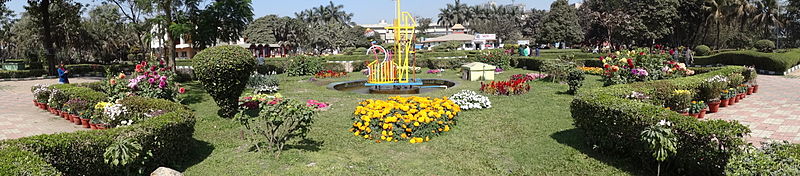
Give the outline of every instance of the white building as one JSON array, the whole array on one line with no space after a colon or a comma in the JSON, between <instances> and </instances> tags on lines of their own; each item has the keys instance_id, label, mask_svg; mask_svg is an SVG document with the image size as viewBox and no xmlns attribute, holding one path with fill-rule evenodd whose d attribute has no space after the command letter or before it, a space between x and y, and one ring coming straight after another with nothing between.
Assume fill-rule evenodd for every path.
<instances>
[{"instance_id":1,"label":"white building","mask_svg":"<svg viewBox=\"0 0 800 176\"><path fill-rule=\"evenodd\" d=\"M465 31L466 31L465 27L460 24L456 24L450 29L454 32L440 37L433 38L429 38L421 41L422 45L422 48L430 48L440 44L449 42L454 41L463 43L459 50L475 50L492 49L500 47L498 40L495 34L466 34Z\"/></svg>"}]
</instances>

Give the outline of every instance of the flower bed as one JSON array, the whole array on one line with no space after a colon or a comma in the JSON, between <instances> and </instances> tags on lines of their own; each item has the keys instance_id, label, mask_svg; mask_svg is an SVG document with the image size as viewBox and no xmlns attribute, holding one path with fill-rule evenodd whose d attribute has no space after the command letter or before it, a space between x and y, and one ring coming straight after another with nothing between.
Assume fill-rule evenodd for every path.
<instances>
[{"instance_id":1,"label":"flower bed","mask_svg":"<svg viewBox=\"0 0 800 176\"><path fill-rule=\"evenodd\" d=\"M580 66L582 67L577 67L581 70L585 72L583 73L594 75L602 75L604 71L603 68L597 67L588 67Z\"/></svg>"},{"instance_id":2,"label":"flower bed","mask_svg":"<svg viewBox=\"0 0 800 176\"><path fill-rule=\"evenodd\" d=\"M673 121L675 133L680 144L677 148L677 154L665 161L677 175L715 175L722 174L724 168L731 156L739 151L739 147L745 143L742 137L751 131L747 127L737 122L732 122L721 120L707 120L701 121L695 118L681 115L654 103L661 102L676 89L697 90L708 79L718 75L740 74L746 70L742 67L726 67L719 70L694 76L665 80L618 85L587 90L576 96L571 106L571 111L577 127L587 135L584 139L598 150L616 152L622 154L641 158L644 164L654 164L651 155L640 135L645 128L661 120ZM631 92L637 92L644 95L636 97L650 96L647 101L626 98L631 96Z\"/></svg>"},{"instance_id":3,"label":"flower bed","mask_svg":"<svg viewBox=\"0 0 800 176\"><path fill-rule=\"evenodd\" d=\"M452 126L456 124L457 116L461 110L460 106L447 98L409 97L397 97L391 97L387 100L366 100L359 103L354 112L354 120L353 127L349 130L355 135L369 140L396 142L403 140L407 140L411 143L420 143L429 141L433 137L449 131Z\"/></svg>"},{"instance_id":4,"label":"flower bed","mask_svg":"<svg viewBox=\"0 0 800 176\"><path fill-rule=\"evenodd\" d=\"M320 78L318 79L327 78L338 78L347 76L347 72L341 72L330 70L326 70L324 71L320 71L313 76L316 78Z\"/></svg>"},{"instance_id":5,"label":"flower bed","mask_svg":"<svg viewBox=\"0 0 800 176\"><path fill-rule=\"evenodd\" d=\"M463 90L451 96L450 99L456 104L460 106L462 110L479 109L487 109L492 107L491 102L487 96L480 95L473 91L467 90Z\"/></svg>"},{"instance_id":6,"label":"flower bed","mask_svg":"<svg viewBox=\"0 0 800 176\"><path fill-rule=\"evenodd\" d=\"M143 117L147 117L136 123L126 123L128 126L104 130L78 131L78 132L40 135L8 140L0 141L0 153L6 161L31 161L29 162L0 162L0 175L22 175L33 173L48 173L42 175L106 175L110 173L124 173L131 168L141 168L147 172L161 166L176 167L175 163L183 160L192 142L191 136L194 131L194 114L181 104L167 100L134 96L130 96L119 100L119 107L124 107L129 114ZM62 110L69 111L80 106L89 106L94 107L99 102L107 100L106 94L87 88L87 84L61 84L49 86L35 86L34 91L41 93L45 88L52 92L60 92L66 99ZM104 154L112 144L116 144L123 139L137 142L142 148L142 152L151 153L148 157L133 157L127 166L116 166L107 163ZM141 152L139 156L146 156ZM38 95L35 100L40 100ZM43 162L37 162L38 158Z\"/></svg>"},{"instance_id":7,"label":"flower bed","mask_svg":"<svg viewBox=\"0 0 800 176\"><path fill-rule=\"evenodd\" d=\"M531 87L527 82L527 79L515 79L517 80L501 81L493 81L489 83L481 83L480 91L487 94L494 95L504 95L508 96L513 95L522 95L528 93Z\"/></svg>"},{"instance_id":8,"label":"flower bed","mask_svg":"<svg viewBox=\"0 0 800 176\"><path fill-rule=\"evenodd\" d=\"M599 60L603 62L604 78L605 85L625 84L634 82L638 82L673 78L693 75L694 71L686 68L685 64L666 59L670 57L662 54L650 54L650 51L644 50L638 50L636 51L629 51L612 53L607 56L600 57Z\"/></svg>"}]
</instances>

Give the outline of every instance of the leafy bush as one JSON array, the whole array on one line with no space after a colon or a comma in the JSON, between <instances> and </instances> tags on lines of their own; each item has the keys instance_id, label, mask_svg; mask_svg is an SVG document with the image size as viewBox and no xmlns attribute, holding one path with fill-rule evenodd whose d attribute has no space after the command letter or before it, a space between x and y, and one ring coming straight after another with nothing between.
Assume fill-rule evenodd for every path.
<instances>
[{"instance_id":1,"label":"leafy bush","mask_svg":"<svg viewBox=\"0 0 800 176\"><path fill-rule=\"evenodd\" d=\"M500 50L489 50L478 55L476 61L485 63L496 66L500 68L507 69L511 68L511 59L510 55L509 55L504 52Z\"/></svg>"},{"instance_id":2,"label":"leafy bush","mask_svg":"<svg viewBox=\"0 0 800 176\"><path fill-rule=\"evenodd\" d=\"M452 125L456 124L456 118L461 108L452 101L445 98L411 97L404 97L397 96L388 98L390 100L374 100L370 99L360 102L354 111L353 126L350 130L354 135L378 142L384 141L395 142L402 140L407 140L411 143L420 143L429 141L431 137L437 136L449 131Z\"/></svg>"},{"instance_id":3,"label":"leafy bush","mask_svg":"<svg viewBox=\"0 0 800 176\"><path fill-rule=\"evenodd\" d=\"M262 143L266 143L268 151L274 152L276 157L280 157L280 153L287 142L292 139L299 137L304 138L313 122L315 112L305 104L291 99L279 99L277 98L266 101L262 101L258 99L251 99L243 101L239 112L235 118L247 129L252 133L251 139L255 141L256 148L260 151Z\"/></svg>"},{"instance_id":4,"label":"leafy bush","mask_svg":"<svg viewBox=\"0 0 800 176\"><path fill-rule=\"evenodd\" d=\"M194 70L197 78L202 84L207 92L213 97L220 109L221 116L226 117L231 117L237 112L237 99L245 88L247 82L250 75L254 70L255 61L251 53L242 47L231 45L229 46L218 46L206 49L197 54L194 58Z\"/></svg>"},{"instance_id":5,"label":"leafy bush","mask_svg":"<svg viewBox=\"0 0 800 176\"><path fill-rule=\"evenodd\" d=\"M318 57L302 56L293 56L287 67L286 71L289 76L299 76L312 75L316 73L321 70L322 70L323 66L324 60Z\"/></svg>"},{"instance_id":6,"label":"leafy bush","mask_svg":"<svg viewBox=\"0 0 800 176\"><path fill-rule=\"evenodd\" d=\"M39 156L32 152L21 149L15 146L10 147L0 147L0 175L61 175L61 173Z\"/></svg>"},{"instance_id":7,"label":"leafy bush","mask_svg":"<svg viewBox=\"0 0 800 176\"><path fill-rule=\"evenodd\" d=\"M247 88L254 89L254 93L258 94L261 93L274 93L278 91L279 89L279 84L280 80L277 77L277 75L271 74L260 74L256 72L250 75L247 85Z\"/></svg>"},{"instance_id":8,"label":"leafy bush","mask_svg":"<svg viewBox=\"0 0 800 176\"><path fill-rule=\"evenodd\" d=\"M582 83L585 78L584 72L582 70L576 69L572 69L569 73L567 77L567 83L569 86L569 90L566 92L570 94L575 94L582 85Z\"/></svg>"},{"instance_id":9,"label":"leafy bush","mask_svg":"<svg viewBox=\"0 0 800 176\"><path fill-rule=\"evenodd\" d=\"M699 45L695 47L694 51L696 55L701 56L709 56L707 55L711 54L711 48L705 45Z\"/></svg>"},{"instance_id":10,"label":"leafy bush","mask_svg":"<svg viewBox=\"0 0 800 176\"><path fill-rule=\"evenodd\" d=\"M652 160L652 154L645 143L641 138L640 134L645 128L662 120L672 121L674 132L678 140L677 153L665 161L664 166L670 167L669 171L677 175L715 175L722 174L729 158L740 150L739 146L746 144L742 137L751 131L747 127L739 123L721 120L699 120L695 118L681 115L650 102L664 101L662 96L652 96L659 92L670 92L675 89L683 89L695 91L706 79L719 75L728 75L732 73L741 73L744 68L732 66L707 73L693 76L673 79L617 85L584 90L578 93L572 103L571 112L576 126L586 135L585 139L588 144L600 151L615 152L625 156L640 158L644 165L654 164ZM630 99L631 92L636 92L646 95L651 95L649 99L660 99L662 100L642 101L635 99ZM659 89L663 85L672 86L667 90Z\"/></svg>"},{"instance_id":11,"label":"leafy bush","mask_svg":"<svg viewBox=\"0 0 800 176\"><path fill-rule=\"evenodd\" d=\"M794 66L800 64L800 50L794 50L783 53L766 53L747 50L749 51L737 51L723 52L715 55L704 57L695 57L695 64L702 65L711 65L718 64L748 66L754 66L758 69L772 71L782 73Z\"/></svg>"},{"instance_id":12,"label":"leafy bush","mask_svg":"<svg viewBox=\"0 0 800 176\"><path fill-rule=\"evenodd\" d=\"M49 85L36 84L38 85L34 85L31 89L31 93L32 92L36 101L40 103L47 103L50 97L51 90L50 89L48 86Z\"/></svg>"},{"instance_id":13,"label":"leafy bush","mask_svg":"<svg viewBox=\"0 0 800 176\"><path fill-rule=\"evenodd\" d=\"M461 90L461 91L451 96L450 99L456 104L460 106L462 110L479 109L487 109L492 107L491 102L487 96L480 95L473 91L467 90Z\"/></svg>"},{"instance_id":14,"label":"leafy bush","mask_svg":"<svg viewBox=\"0 0 800 176\"><path fill-rule=\"evenodd\" d=\"M763 52L771 52L776 48L775 43L769 40L759 40L755 42L754 46L758 51Z\"/></svg>"},{"instance_id":15,"label":"leafy bush","mask_svg":"<svg viewBox=\"0 0 800 176\"><path fill-rule=\"evenodd\" d=\"M432 59L423 59L417 60L417 66L422 67L426 67L430 69L451 69L458 68L466 62L464 59L436 59L430 58Z\"/></svg>"},{"instance_id":16,"label":"leafy bush","mask_svg":"<svg viewBox=\"0 0 800 176\"><path fill-rule=\"evenodd\" d=\"M42 69L36 69L32 70L0 70L0 79L9 78L20 78L37 77L42 76L47 74L47 71Z\"/></svg>"},{"instance_id":17,"label":"leafy bush","mask_svg":"<svg viewBox=\"0 0 800 176\"><path fill-rule=\"evenodd\" d=\"M766 143L760 148L757 148L750 146L743 152L738 153L732 157L726 167L725 174L734 176L755 175L800 175L800 145L796 144L790 144L784 141L783 143L776 142Z\"/></svg>"},{"instance_id":18,"label":"leafy bush","mask_svg":"<svg viewBox=\"0 0 800 176\"><path fill-rule=\"evenodd\" d=\"M547 60L543 61L541 66L541 70L549 75L553 82L554 81L562 81L566 79L570 72L570 70L574 69L576 67L575 63L559 59L557 60Z\"/></svg>"},{"instance_id":19,"label":"leafy bush","mask_svg":"<svg viewBox=\"0 0 800 176\"><path fill-rule=\"evenodd\" d=\"M451 51L456 50L461 47L464 43L459 41L448 41L450 42L442 43L431 48L433 49L433 50L438 52L443 51Z\"/></svg>"}]
</instances>

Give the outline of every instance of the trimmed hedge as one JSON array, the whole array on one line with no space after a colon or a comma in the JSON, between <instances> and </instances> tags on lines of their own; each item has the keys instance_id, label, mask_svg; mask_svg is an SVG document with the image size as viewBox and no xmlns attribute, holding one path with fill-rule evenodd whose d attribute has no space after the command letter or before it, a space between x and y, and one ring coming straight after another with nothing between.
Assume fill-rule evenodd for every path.
<instances>
[{"instance_id":1,"label":"trimmed hedge","mask_svg":"<svg viewBox=\"0 0 800 176\"><path fill-rule=\"evenodd\" d=\"M0 70L0 79L9 78L22 78L35 77L39 77L43 76L47 74L47 71L43 69L35 69L33 70Z\"/></svg>"},{"instance_id":2,"label":"trimmed hedge","mask_svg":"<svg viewBox=\"0 0 800 176\"><path fill-rule=\"evenodd\" d=\"M525 68L529 70L540 70L543 63L548 60L555 60L558 58L546 57L530 57L516 56L512 58L512 63L516 63L515 67L520 68ZM582 65L588 67L602 67L603 63L596 58L581 58L576 60L578 65Z\"/></svg>"},{"instance_id":3,"label":"trimmed hedge","mask_svg":"<svg viewBox=\"0 0 800 176\"><path fill-rule=\"evenodd\" d=\"M744 71L743 67L731 66L703 74L675 79L625 84L586 90L577 95L571 104L571 111L577 128L581 129L586 135L585 140L591 145L595 146L604 151L617 152L621 154L640 158L646 166L655 166L654 160L651 153L647 148L646 142L641 139L640 134L645 128L665 119L671 121L680 145L677 146L677 154L667 160L665 165L676 169L666 169L673 171L678 175L718 175L722 174L727 163L733 154L737 153L745 142L742 137L751 131L747 127L737 122L731 122L720 120L699 120L688 116L684 116L656 105L646 102L623 98L635 91L649 95L655 99L658 92L680 89L697 90L706 79L718 75L728 75L732 73L740 73Z\"/></svg>"},{"instance_id":4,"label":"trimmed hedge","mask_svg":"<svg viewBox=\"0 0 800 176\"><path fill-rule=\"evenodd\" d=\"M717 64L750 66L754 65L758 69L773 71L780 73L782 73L794 66L800 64L800 50L794 50L783 53L765 53L754 51L737 51L725 52L710 56L704 57L696 57L694 63L697 65L712 65Z\"/></svg>"},{"instance_id":5,"label":"trimmed hedge","mask_svg":"<svg viewBox=\"0 0 800 176\"><path fill-rule=\"evenodd\" d=\"M34 171L45 174L32 174L39 175L107 175L111 173L123 173L120 167L112 167L104 162L103 154L106 148L112 144L118 137L136 138L145 150L151 151L153 155L144 165L145 171L151 171L160 166L175 166L184 159L192 142L192 137L195 122L193 113L182 105L164 100L136 97L127 97L122 103L137 110L146 109L163 109L170 112L154 117L130 126L120 127L104 130L78 131L79 132L40 135L10 140L0 141L0 155L11 153L3 156L0 162L0 175L25 175L29 171ZM79 95L78 91L85 91L90 88L67 86L54 86L65 92L74 91L72 95L78 95L86 96L86 91ZM25 163L13 162L10 166L8 161L30 161ZM41 158L46 164L36 161L37 157ZM48 172L54 167L58 172ZM97 91L89 94L102 94Z\"/></svg>"}]
</instances>

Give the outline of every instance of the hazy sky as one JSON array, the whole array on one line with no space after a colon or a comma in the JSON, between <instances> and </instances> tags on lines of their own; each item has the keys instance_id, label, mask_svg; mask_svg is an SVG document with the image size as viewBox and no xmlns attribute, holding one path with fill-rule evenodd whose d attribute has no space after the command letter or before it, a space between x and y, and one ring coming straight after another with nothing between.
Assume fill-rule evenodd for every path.
<instances>
[{"instance_id":1,"label":"hazy sky","mask_svg":"<svg viewBox=\"0 0 800 176\"><path fill-rule=\"evenodd\" d=\"M353 21L359 24L372 24L384 19L388 21L394 17L394 0L333 0L334 4L339 4L344 5L346 11L354 14ZM290 16L294 17L294 13L317 6L327 4L330 0L253 0L253 6L255 17L256 18L270 14L277 14L283 16ZM435 20L440 8L444 7L449 3L453 3L455 0L402 0L403 10L411 13L415 16L419 16L431 18ZM549 5L555 0L516 0L515 3L525 3L527 9L535 8L538 9L549 9ZM23 5L27 5L27 0L12 0L6 3L10 9L18 13L24 11ZM483 4L492 0L462 0L462 2L470 5ZM78 2L94 5L99 4L104 0L74 0ZM513 0L494 0L498 5L503 4L510 4ZM583 0L569 0L571 3L580 2Z\"/></svg>"}]
</instances>

